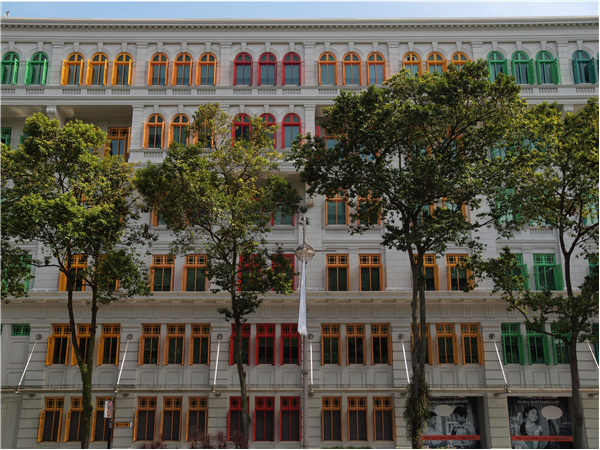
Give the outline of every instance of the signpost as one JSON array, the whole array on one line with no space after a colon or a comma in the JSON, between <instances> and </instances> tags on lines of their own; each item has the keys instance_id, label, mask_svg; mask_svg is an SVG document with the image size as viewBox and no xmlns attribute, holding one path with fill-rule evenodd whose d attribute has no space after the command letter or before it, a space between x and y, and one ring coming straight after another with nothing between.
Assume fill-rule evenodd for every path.
<instances>
[{"instance_id":1,"label":"signpost","mask_svg":"<svg viewBox=\"0 0 600 450\"><path fill-rule=\"evenodd\" d=\"M107 449L111 449L112 433L114 406L114 402L112 401L105 401L104 408L104 418L108 420L109 430L109 432L107 442Z\"/></svg>"}]
</instances>

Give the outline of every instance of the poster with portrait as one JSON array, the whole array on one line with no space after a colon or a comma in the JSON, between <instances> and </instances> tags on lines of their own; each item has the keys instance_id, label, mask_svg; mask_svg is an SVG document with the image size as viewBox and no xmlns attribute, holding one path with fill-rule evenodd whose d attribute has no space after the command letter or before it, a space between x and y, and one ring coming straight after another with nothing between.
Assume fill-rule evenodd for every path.
<instances>
[{"instance_id":1,"label":"poster with portrait","mask_svg":"<svg viewBox=\"0 0 600 450\"><path fill-rule=\"evenodd\" d=\"M568 398L536 397L508 397L508 407L512 449L573 449L573 441L571 423L568 406Z\"/></svg>"},{"instance_id":2,"label":"poster with portrait","mask_svg":"<svg viewBox=\"0 0 600 450\"><path fill-rule=\"evenodd\" d=\"M432 397L430 404L430 414L423 433L423 448L446 448L477 449L481 448L481 440L479 430L479 420L476 397Z\"/></svg>"}]
</instances>

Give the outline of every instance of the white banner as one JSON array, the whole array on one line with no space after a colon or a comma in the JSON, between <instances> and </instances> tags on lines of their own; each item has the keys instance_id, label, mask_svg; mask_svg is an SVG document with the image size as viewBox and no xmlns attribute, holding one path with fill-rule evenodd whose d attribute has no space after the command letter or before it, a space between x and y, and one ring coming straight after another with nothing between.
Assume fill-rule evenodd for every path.
<instances>
[{"instance_id":1,"label":"white banner","mask_svg":"<svg viewBox=\"0 0 600 450\"><path fill-rule=\"evenodd\" d=\"M306 299L306 285L305 274L306 262L302 260L301 273L300 296L299 308L298 325L298 330L299 334L307 336L306 313L307 304Z\"/></svg>"}]
</instances>

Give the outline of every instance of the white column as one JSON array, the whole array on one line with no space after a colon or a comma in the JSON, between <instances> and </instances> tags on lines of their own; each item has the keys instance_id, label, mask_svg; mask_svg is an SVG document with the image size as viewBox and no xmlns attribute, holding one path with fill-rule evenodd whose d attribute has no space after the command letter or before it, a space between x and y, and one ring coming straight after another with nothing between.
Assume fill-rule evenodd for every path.
<instances>
[{"instance_id":1,"label":"white column","mask_svg":"<svg viewBox=\"0 0 600 450\"><path fill-rule=\"evenodd\" d=\"M232 43L220 43L221 52L220 71L220 79L218 84L221 86L232 86L232 81L231 47Z\"/></svg>"},{"instance_id":2,"label":"white column","mask_svg":"<svg viewBox=\"0 0 600 450\"><path fill-rule=\"evenodd\" d=\"M304 43L304 77L303 84L306 86L314 86L317 84L316 77L315 54L315 43Z\"/></svg>"},{"instance_id":3,"label":"white column","mask_svg":"<svg viewBox=\"0 0 600 450\"><path fill-rule=\"evenodd\" d=\"M149 70L148 65L148 59L147 50L148 48L146 43L138 43L136 52L135 77L134 86L147 86L147 70ZM133 140L132 143L133 146Z\"/></svg>"}]
</instances>

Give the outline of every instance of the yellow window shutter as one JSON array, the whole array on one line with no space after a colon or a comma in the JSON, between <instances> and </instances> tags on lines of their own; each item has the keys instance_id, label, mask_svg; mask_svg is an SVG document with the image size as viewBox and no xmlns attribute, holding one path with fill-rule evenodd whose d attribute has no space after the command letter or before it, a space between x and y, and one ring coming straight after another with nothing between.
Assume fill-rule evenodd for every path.
<instances>
[{"instance_id":1,"label":"yellow window shutter","mask_svg":"<svg viewBox=\"0 0 600 450\"><path fill-rule=\"evenodd\" d=\"M147 122L144 122L143 133L143 148L146 149L148 148L148 126Z\"/></svg>"},{"instance_id":2,"label":"yellow window shutter","mask_svg":"<svg viewBox=\"0 0 600 450\"><path fill-rule=\"evenodd\" d=\"M139 412L140 411L136 410L134 416L134 422L133 437L133 441L136 441L137 439L138 421L138 416Z\"/></svg>"},{"instance_id":3,"label":"yellow window shutter","mask_svg":"<svg viewBox=\"0 0 600 450\"><path fill-rule=\"evenodd\" d=\"M189 439L189 411L186 411L185 430L185 440L188 441Z\"/></svg>"},{"instance_id":4,"label":"yellow window shutter","mask_svg":"<svg viewBox=\"0 0 600 450\"><path fill-rule=\"evenodd\" d=\"M452 338L453 340L454 364L457 365L458 365L458 346L457 337L455 334Z\"/></svg>"},{"instance_id":5,"label":"yellow window shutter","mask_svg":"<svg viewBox=\"0 0 600 450\"><path fill-rule=\"evenodd\" d=\"M144 337L142 336L140 336L139 340L138 359L138 365L143 365L143 359L144 341Z\"/></svg>"},{"instance_id":6,"label":"yellow window shutter","mask_svg":"<svg viewBox=\"0 0 600 450\"><path fill-rule=\"evenodd\" d=\"M60 434L62 427L62 421L63 411L60 411L59 416L59 423L57 437L56 442L60 442Z\"/></svg>"},{"instance_id":7,"label":"yellow window shutter","mask_svg":"<svg viewBox=\"0 0 600 450\"><path fill-rule=\"evenodd\" d=\"M66 291L67 280L66 275L66 274L62 272L60 273L59 284L59 291L63 292Z\"/></svg>"},{"instance_id":8,"label":"yellow window shutter","mask_svg":"<svg viewBox=\"0 0 600 450\"><path fill-rule=\"evenodd\" d=\"M107 84L108 66L108 61L107 59L104 63L104 78L103 83L105 87Z\"/></svg>"},{"instance_id":9,"label":"yellow window shutter","mask_svg":"<svg viewBox=\"0 0 600 450\"><path fill-rule=\"evenodd\" d=\"M117 70L118 64L117 66L116 62L113 62L113 68L111 78L111 85L114 86L116 85Z\"/></svg>"},{"instance_id":10,"label":"yellow window shutter","mask_svg":"<svg viewBox=\"0 0 600 450\"><path fill-rule=\"evenodd\" d=\"M45 411L41 411L40 414L40 419L39 423L38 430L37 442L41 442L43 437L43 433L45 418Z\"/></svg>"},{"instance_id":11,"label":"yellow window shutter","mask_svg":"<svg viewBox=\"0 0 600 450\"><path fill-rule=\"evenodd\" d=\"M67 413L65 433L64 440L66 443L68 440L70 428L71 416L71 411L68 411Z\"/></svg>"},{"instance_id":12,"label":"yellow window shutter","mask_svg":"<svg viewBox=\"0 0 600 450\"><path fill-rule=\"evenodd\" d=\"M92 85L93 71L93 67L89 59L87 62L86 82L87 86Z\"/></svg>"},{"instance_id":13,"label":"yellow window shutter","mask_svg":"<svg viewBox=\"0 0 600 450\"><path fill-rule=\"evenodd\" d=\"M168 136L166 146L168 147L171 142L173 138L173 124L170 122L168 122Z\"/></svg>"},{"instance_id":14,"label":"yellow window shutter","mask_svg":"<svg viewBox=\"0 0 600 450\"><path fill-rule=\"evenodd\" d=\"M196 85L199 86L200 86L200 81L201 68L200 59L198 59L196 66Z\"/></svg>"},{"instance_id":15,"label":"yellow window shutter","mask_svg":"<svg viewBox=\"0 0 600 450\"><path fill-rule=\"evenodd\" d=\"M165 85L168 85L168 73L169 65L167 60L167 64L165 66Z\"/></svg>"},{"instance_id":16,"label":"yellow window shutter","mask_svg":"<svg viewBox=\"0 0 600 450\"><path fill-rule=\"evenodd\" d=\"M480 365L484 365L484 358L483 343L483 339L481 335L477 337L478 345L478 351L479 363Z\"/></svg>"},{"instance_id":17,"label":"yellow window shutter","mask_svg":"<svg viewBox=\"0 0 600 450\"><path fill-rule=\"evenodd\" d=\"M115 359L115 365L118 365L119 361L120 351L120 335L118 335L117 338L116 352Z\"/></svg>"},{"instance_id":18,"label":"yellow window shutter","mask_svg":"<svg viewBox=\"0 0 600 450\"><path fill-rule=\"evenodd\" d=\"M148 86L152 86L152 76L153 66L151 62L149 62L148 71Z\"/></svg>"},{"instance_id":19,"label":"yellow window shutter","mask_svg":"<svg viewBox=\"0 0 600 450\"><path fill-rule=\"evenodd\" d=\"M168 359L167 357L168 353L169 337L165 337L164 350L164 364L165 366L168 365ZM161 433L162 435L162 431L161 429Z\"/></svg>"},{"instance_id":20,"label":"yellow window shutter","mask_svg":"<svg viewBox=\"0 0 600 450\"><path fill-rule=\"evenodd\" d=\"M161 411L161 415L160 432L160 436L164 435L163 434L164 418L164 411L165 410Z\"/></svg>"},{"instance_id":21,"label":"yellow window shutter","mask_svg":"<svg viewBox=\"0 0 600 450\"><path fill-rule=\"evenodd\" d=\"M98 349L97 364L98 366L102 365L104 349L104 337L102 336L99 337Z\"/></svg>"},{"instance_id":22,"label":"yellow window shutter","mask_svg":"<svg viewBox=\"0 0 600 450\"><path fill-rule=\"evenodd\" d=\"M440 290L439 289L439 276L438 267L437 263L434 267L434 286L436 291Z\"/></svg>"},{"instance_id":23,"label":"yellow window shutter","mask_svg":"<svg viewBox=\"0 0 600 450\"><path fill-rule=\"evenodd\" d=\"M61 85L66 85L68 81L68 66L66 60L63 60L62 65L61 81Z\"/></svg>"},{"instance_id":24,"label":"yellow window shutter","mask_svg":"<svg viewBox=\"0 0 600 450\"><path fill-rule=\"evenodd\" d=\"M85 64L83 59L80 63L80 74L79 85L82 86L83 84L84 66Z\"/></svg>"},{"instance_id":25,"label":"yellow window shutter","mask_svg":"<svg viewBox=\"0 0 600 450\"><path fill-rule=\"evenodd\" d=\"M92 414L92 423L90 436L90 440L93 442L95 439L95 433L97 416L97 412L95 409Z\"/></svg>"},{"instance_id":26,"label":"yellow window shutter","mask_svg":"<svg viewBox=\"0 0 600 450\"><path fill-rule=\"evenodd\" d=\"M133 62L131 59L129 62L128 83L128 85L131 86L132 72L132 68Z\"/></svg>"},{"instance_id":27,"label":"yellow window shutter","mask_svg":"<svg viewBox=\"0 0 600 450\"><path fill-rule=\"evenodd\" d=\"M131 138L131 127L128 128L127 145L127 153L129 153L130 144Z\"/></svg>"},{"instance_id":28,"label":"yellow window shutter","mask_svg":"<svg viewBox=\"0 0 600 450\"><path fill-rule=\"evenodd\" d=\"M172 79L172 86L175 86L176 84L176 64L174 60L172 63L173 64ZM168 65L167 66L168 68Z\"/></svg>"},{"instance_id":29,"label":"yellow window shutter","mask_svg":"<svg viewBox=\"0 0 600 450\"><path fill-rule=\"evenodd\" d=\"M189 341L189 360L188 362L190 366L193 365L193 336L190 336ZM184 285L185 287L185 282ZM187 441L187 438L186 439Z\"/></svg>"},{"instance_id":30,"label":"yellow window shutter","mask_svg":"<svg viewBox=\"0 0 600 450\"><path fill-rule=\"evenodd\" d=\"M50 365L52 364L54 349L54 338L51 336L48 337L48 342L46 358L46 365Z\"/></svg>"},{"instance_id":31,"label":"yellow window shutter","mask_svg":"<svg viewBox=\"0 0 600 450\"><path fill-rule=\"evenodd\" d=\"M164 148L165 130L165 125L164 120L161 125L161 138L162 142L161 143L160 142L161 146L160 148ZM168 148L168 143L167 146Z\"/></svg>"}]
</instances>

